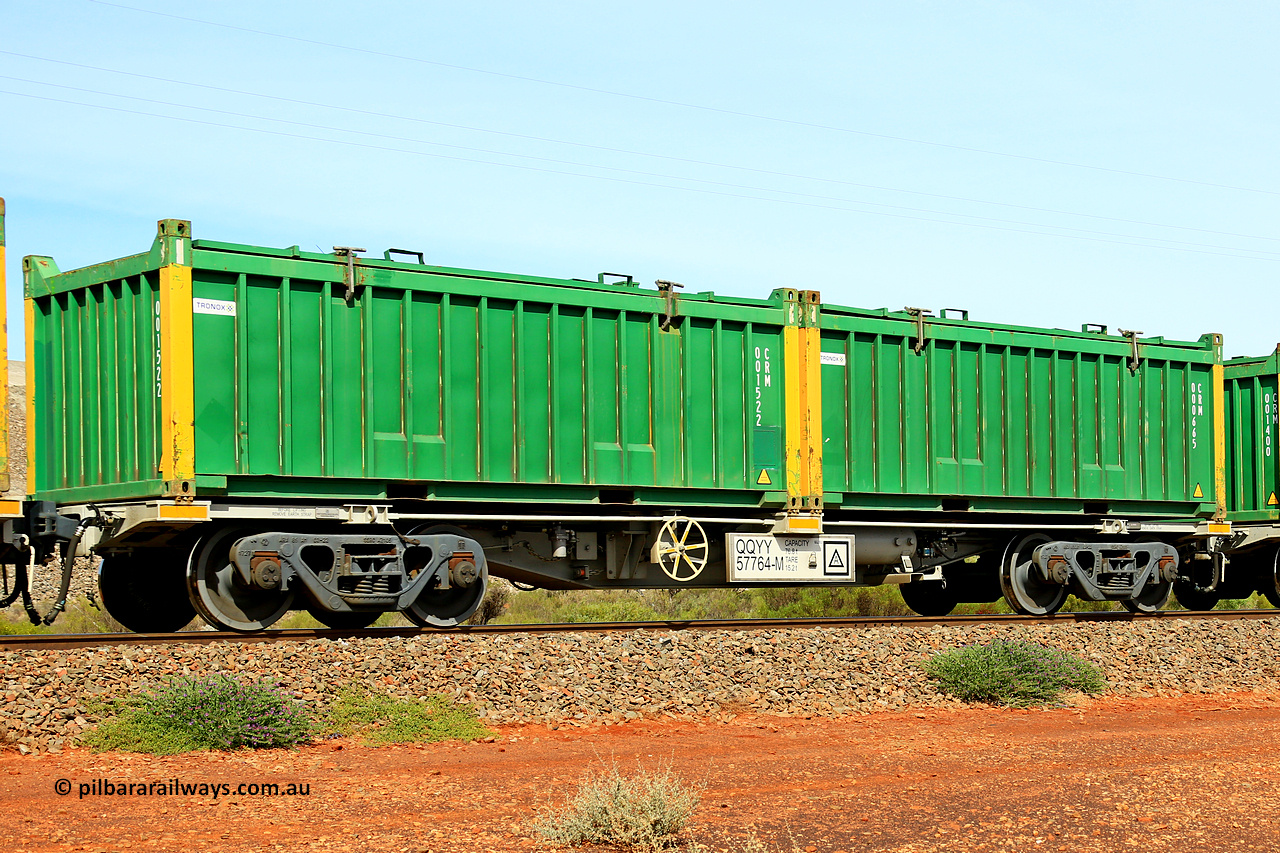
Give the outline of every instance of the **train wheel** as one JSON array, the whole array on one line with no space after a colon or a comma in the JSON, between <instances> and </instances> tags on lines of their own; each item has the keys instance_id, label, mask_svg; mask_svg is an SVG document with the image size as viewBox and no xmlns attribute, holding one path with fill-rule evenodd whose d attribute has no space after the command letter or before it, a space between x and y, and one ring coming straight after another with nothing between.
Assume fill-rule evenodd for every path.
<instances>
[{"instance_id":1,"label":"train wheel","mask_svg":"<svg viewBox=\"0 0 1280 853\"><path fill-rule=\"evenodd\" d=\"M470 586L452 585L448 590L434 589L423 590L409 607L400 612L411 622L420 627L436 627L445 628L454 627L464 622L475 613L483 599L487 586L487 571L483 570Z\"/></svg>"},{"instance_id":2,"label":"train wheel","mask_svg":"<svg viewBox=\"0 0 1280 853\"><path fill-rule=\"evenodd\" d=\"M457 626L471 617L479 607L487 589L487 562L479 554L478 565L472 564L471 569L451 578L449 589L430 588L424 589L410 606L400 612L411 622L420 627L448 628ZM409 536L434 535L444 533L465 537L465 533L458 528L447 526L432 526L413 530Z\"/></svg>"},{"instance_id":3,"label":"train wheel","mask_svg":"<svg viewBox=\"0 0 1280 853\"><path fill-rule=\"evenodd\" d=\"M1173 581L1158 582L1153 578L1142 589L1135 598L1121 601L1121 605L1131 613L1156 613L1165 607L1173 590Z\"/></svg>"},{"instance_id":4,"label":"train wheel","mask_svg":"<svg viewBox=\"0 0 1280 853\"><path fill-rule=\"evenodd\" d=\"M1257 591L1263 594L1274 607L1280 608L1280 545L1265 552L1258 568L1258 574Z\"/></svg>"},{"instance_id":5,"label":"train wheel","mask_svg":"<svg viewBox=\"0 0 1280 853\"><path fill-rule=\"evenodd\" d=\"M946 589L941 582L931 581L918 581L899 585L899 589L905 604L918 615L930 617L940 617L951 613L959 602L954 590L948 585Z\"/></svg>"},{"instance_id":6,"label":"train wheel","mask_svg":"<svg viewBox=\"0 0 1280 853\"><path fill-rule=\"evenodd\" d=\"M1221 600L1221 596L1216 592L1204 592L1196 590L1190 583L1180 581L1175 583L1173 589L1174 595L1179 604L1187 610L1198 611L1212 610Z\"/></svg>"},{"instance_id":7,"label":"train wheel","mask_svg":"<svg viewBox=\"0 0 1280 853\"><path fill-rule=\"evenodd\" d=\"M130 554L112 554L103 558L98 571L99 596L108 614L126 628L137 633L174 633L197 616L186 591L182 564L183 552L170 549L137 550Z\"/></svg>"},{"instance_id":8,"label":"train wheel","mask_svg":"<svg viewBox=\"0 0 1280 853\"><path fill-rule=\"evenodd\" d=\"M1037 546L1052 541L1047 535L1035 533L1010 542L1005 552L1001 570L1001 586L1006 600L1012 609L1021 614L1037 616L1051 615L1059 610L1067 598L1068 590L1066 586L1044 582L1032 560L1033 551Z\"/></svg>"},{"instance_id":9,"label":"train wheel","mask_svg":"<svg viewBox=\"0 0 1280 853\"><path fill-rule=\"evenodd\" d=\"M294 592L257 588L243 582L231 561L230 551L234 543L252 532L233 528L225 528L213 532L201 539L193 550L188 564L187 587L191 603L199 614L211 625L218 628L245 633L267 629L294 606Z\"/></svg>"},{"instance_id":10,"label":"train wheel","mask_svg":"<svg viewBox=\"0 0 1280 853\"><path fill-rule=\"evenodd\" d=\"M372 612L366 611L338 612L323 610L313 604L308 604L307 611L317 621L329 628L340 630L358 630L371 626L383 613L376 610Z\"/></svg>"}]
</instances>

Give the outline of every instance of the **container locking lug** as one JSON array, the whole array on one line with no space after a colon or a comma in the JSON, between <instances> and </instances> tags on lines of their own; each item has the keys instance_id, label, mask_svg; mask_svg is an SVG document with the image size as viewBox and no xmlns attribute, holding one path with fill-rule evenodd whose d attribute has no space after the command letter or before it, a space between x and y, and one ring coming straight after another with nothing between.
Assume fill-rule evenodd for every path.
<instances>
[{"instance_id":1,"label":"container locking lug","mask_svg":"<svg viewBox=\"0 0 1280 853\"><path fill-rule=\"evenodd\" d=\"M349 304L353 301L355 294L356 281L355 274L355 267L356 253L362 253L367 249L347 246L334 246L333 251L335 255L346 258L346 265L344 273L344 281L346 286L345 299Z\"/></svg>"},{"instance_id":2,"label":"container locking lug","mask_svg":"<svg viewBox=\"0 0 1280 853\"><path fill-rule=\"evenodd\" d=\"M916 354L922 354L926 342L925 319L931 316L931 312L925 309L907 306L903 309L912 316L916 324L916 340L914 344L913 349Z\"/></svg>"},{"instance_id":3,"label":"container locking lug","mask_svg":"<svg viewBox=\"0 0 1280 853\"><path fill-rule=\"evenodd\" d=\"M669 329L678 313L678 299L674 291L677 287L683 289L684 285L676 282L658 279L655 283L664 302L663 317L660 323L660 328L664 330Z\"/></svg>"},{"instance_id":4,"label":"container locking lug","mask_svg":"<svg viewBox=\"0 0 1280 853\"><path fill-rule=\"evenodd\" d=\"M1138 337L1144 332L1119 329L1120 334L1129 339L1131 343L1131 357L1129 367L1131 374L1136 374L1140 365Z\"/></svg>"}]
</instances>

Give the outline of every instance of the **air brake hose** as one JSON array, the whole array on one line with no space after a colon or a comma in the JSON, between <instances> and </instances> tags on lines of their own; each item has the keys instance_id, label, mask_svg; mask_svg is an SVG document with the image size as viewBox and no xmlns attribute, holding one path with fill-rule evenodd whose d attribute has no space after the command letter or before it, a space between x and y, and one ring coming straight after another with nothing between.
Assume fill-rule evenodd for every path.
<instances>
[{"instance_id":1,"label":"air brake hose","mask_svg":"<svg viewBox=\"0 0 1280 853\"><path fill-rule=\"evenodd\" d=\"M6 593L0 588L0 594L4 595L0 599L0 609L5 608L14 603L27 589L27 567L23 564L15 564L14 588ZM7 570L0 566L0 574L3 578L3 588L7 588L8 584Z\"/></svg>"},{"instance_id":2,"label":"air brake hose","mask_svg":"<svg viewBox=\"0 0 1280 853\"><path fill-rule=\"evenodd\" d=\"M76 552L88 524L79 524L63 552L62 567L62 577L57 599L49 612L42 615L32 601L28 584L23 584L22 595L24 609L33 625L51 625L60 613L65 610L70 587Z\"/></svg>"},{"instance_id":3,"label":"air brake hose","mask_svg":"<svg viewBox=\"0 0 1280 853\"><path fill-rule=\"evenodd\" d=\"M1213 563L1212 583L1203 586L1195 582L1194 577L1191 578L1193 591L1200 594L1212 594L1216 592L1220 584L1224 571L1225 567L1219 564L1226 558L1223 552L1215 550L1208 552Z\"/></svg>"}]
</instances>

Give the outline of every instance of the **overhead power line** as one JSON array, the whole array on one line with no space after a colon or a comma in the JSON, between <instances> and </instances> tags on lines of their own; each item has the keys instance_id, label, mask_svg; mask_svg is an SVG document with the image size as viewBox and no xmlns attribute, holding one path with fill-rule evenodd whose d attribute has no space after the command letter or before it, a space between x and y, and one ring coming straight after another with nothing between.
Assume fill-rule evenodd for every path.
<instances>
[{"instance_id":1,"label":"overhead power line","mask_svg":"<svg viewBox=\"0 0 1280 853\"><path fill-rule=\"evenodd\" d=\"M1047 228L1103 237L1156 242L1191 247L1249 252L1280 257L1280 252L1152 237L990 217L947 211L917 208L811 193L624 168L475 147L293 120L141 97L4 75L0 75L2 79L180 109L192 110L254 121L266 121L314 130L348 134L397 142L425 145L463 151L549 163L558 166L570 166L664 180L682 181L736 190L771 193L821 201L854 204L918 214L955 217L1005 225Z\"/></svg>"},{"instance_id":2,"label":"overhead power line","mask_svg":"<svg viewBox=\"0 0 1280 853\"><path fill-rule=\"evenodd\" d=\"M9 51L0 50L0 54L35 60L54 64L141 79L328 110L333 110L377 118L390 119L618 154L650 158L680 163L741 171L769 176L803 180L952 201L993 206L1023 211L1068 216L1134 225L1171 229L1238 238L1280 242L1280 237L1234 232L1025 205L857 182L834 178L703 160L554 138L421 118L342 105L316 102L301 99L199 83Z\"/></svg>"},{"instance_id":3,"label":"overhead power line","mask_svg":"<svg viewBox=\"0 0 1280 853\"><path fill-rule=\"evenodd\" d=\"M1280 259L1265 256L1273 253L1244 249L1229 251L1213 251L1203 248L1193 248L1194 244L1163 245L1159 243L1180 243L1157 238L1138 237L1146 242L1073 234L1063 234L1048 230L1035 230L880 211L874 211L801 200L772 198L706 188L670 185L628 178L594 175L536 166L502 162L315 136L265 128L250 127L83 102L0 89L0 93L19 97L232 130L360 148L530 171L727 197L919 221L1034 235L1256 260L1273 261ZM1057 228L1061 226L1035 226L1046 229ZM951 216L966 216L962 214L943 214Z\"/></svg>"},{"instance_id":4,"label":"overhead power line","mask_svg":"<svg viewBox=\"0 0 1280 853\"><path fill-rule=\"evenodd\" d=\"M853 128L737 110L705 104L680 101L541 78L387 52L225 23L100 0L88 0L95 4L146 14L322 47L509 79L640 101L775 123L867 137L1060 166L1251 193L1280 196L1280 191L1238 186L1207 181L1028 155L910 137L879 133Z\"/></svg>"}]
</instances>

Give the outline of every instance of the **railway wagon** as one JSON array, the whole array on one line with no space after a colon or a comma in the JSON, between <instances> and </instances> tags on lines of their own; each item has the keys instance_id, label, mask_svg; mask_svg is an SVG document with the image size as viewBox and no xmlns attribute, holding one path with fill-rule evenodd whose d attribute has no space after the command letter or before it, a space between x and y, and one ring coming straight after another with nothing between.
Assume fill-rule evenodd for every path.
<instances>
[{"instance_id":1,"label":"railway wagon","mask_svg":"<svg viewBox=\"0 0 1280 853\"><path fill-rule=\"evenodd\" d=\"M315 253L193 239L188 221L162 220L150 251L66 273L40 255L23 259L28 373L29 497L7 535L11 547L98 555L102 603L127 627L140 631L174 630L197 614L216 626L243 631L264 630L290 609L305 608L334 627L358 627L393 609L422 625L453 626L475 612L491 574L546 588L745 586L772 584L897 584L918 612L946 612L958 601L1007 599L1020 613L1053 613L1071 592L1145 611L1162 607L1187 558L1214 554L1226 533L1221 338L1181 342L1091 326L1079 332L978 323L962 312L868 311L824 304L817 291L780 286L765 300L686 292L674 281L643 289L629 276L557 279L432 266L421 253L390 249L379 259L351 246Z\"/></svg>"}]
</instances>

